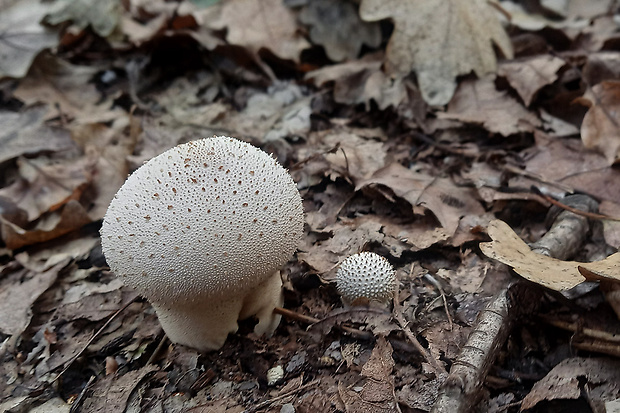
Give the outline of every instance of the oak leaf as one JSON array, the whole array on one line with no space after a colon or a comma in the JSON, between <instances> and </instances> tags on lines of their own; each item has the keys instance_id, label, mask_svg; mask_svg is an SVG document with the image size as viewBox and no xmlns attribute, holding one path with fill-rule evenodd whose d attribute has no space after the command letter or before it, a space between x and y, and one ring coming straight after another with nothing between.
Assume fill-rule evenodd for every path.
<instances>
[{"instance_id":1,"label":"oak leaf","mask_svg":"<svg viewBox=\"0 0 620 413\"><path fill-rule=\"evenodd\" d=\"M444 105L449 102L456 88L456 77L474 71L479 77L496 70L496 60L493 44L497 45L506 57L512 58L512 46L493 9L486 0L446 0L439 2L432 0L363 0L360 7L360 14L363 20L372 21L390 18L394 21L394 31L387 46L386 67L388 73L396 77L405 77L412 71L416 73L421 92L425 101L432 105Z\"/></svg>"},{"instance_id":2,"label":"oak leaf","mask_svg":"<svg viewBox=\"0 0 620 413\"><path fill-rule=\"evenodd\" d=\"M493 220L486 231L493 241L480 244L480 249L484 254L513 268L515 272L528 280L556 291L566 291L587 280L581 273L594 273L598 279L620 282L620 253L614 254L603 260L589 263L583 263L572 261L564 261L533 252L527 244L504 222L500 220Z\"/></svg>"}]
</instances>

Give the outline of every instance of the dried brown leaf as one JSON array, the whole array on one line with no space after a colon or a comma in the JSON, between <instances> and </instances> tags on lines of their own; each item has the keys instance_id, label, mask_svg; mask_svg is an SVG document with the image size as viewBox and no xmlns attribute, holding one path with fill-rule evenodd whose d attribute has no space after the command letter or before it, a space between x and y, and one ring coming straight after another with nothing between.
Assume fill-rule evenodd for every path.
<instances>
[{"instance_id":1,"label":"dried brown leaf","mask_svg":"<svg viewBox=\"0 0 620 413\"><path fill-rule=\"evenodd\" d=\"M338 388L339 395L345 406L345 411L348 413L366 412L371 413L400 413L394 391L394 379L391 373L394 366L394 362L392 356L392 347L384 337L379 337L373 350L369 360L363 365L361 375L367 379L359 392L345 387L342 383L339 383Z\"/></svg>"},{"instance_id":2,"label":"dried brown leaf","mask_svg":"<svg viewBox=\"0 0 620 413\"><path fill-rule=\"evenodd\" d=\"M588 390L588 400L597 411L605 411L604 405L606 401L617 400L620 396L620 364L617 360L605 358L567 358L556 366L541 380L536 383L529 394L524 398L521 406L523 410L531 409L542 401L549 401L561 399L575 400L581 397L584 385Z\"/></svg>"},{"instance_id":3,"label":"dried brown leaf","mask_svg":"<svg viewBox=\"0 0 620 413\"><path fill-rule=\"evenodd\" d=\"M2 278L0 285L0 325L0 333L11 335L20 335L26 328L29 324L32 316L32 305L56 280L60 271L68 264L69 260L65 259L47 270L40 273L36 273L28 270L21 270Z\"/></svg>"},{"instance_id":4,"label":"dried brown leaf","mask_svg":"<svg viewBox=\"0 0 620 413\"><path fill-rule=\"evenodd\" d=\"M312 80L317 85L322 85L328 82L334 81L334 100L339 103L350 104L365 104L366 108L370 109L370 102L374 101L380 109L384 110L391 106L396 107L407 99L407 90L401 78L394 79L387 75L380 69L382 64L382 54L377 53L358 60L337 65L327 66L308 73L305 79Z\"/></svg>"},{"instance_id":5,"label":"dried brown leaf","mask_svg":"<svg viewBox=\"0 0 620 413\"><path fill-rule=\"evenodd\" d=\"M620 222L616 220L602 220L605 240L608 244L617 249L620 249ZM620 204L605 200L599 205L599 213L615 218L620 218Z\"/></svg>"},{"instance_id":6,"label":"dried brown leaf","mask_svg":"<svg viewBox=\"0 0 620 413\"><path fill-rule=\"evenodd\" d=\"M375 23L370 24L362 21L359 16L356 8L352 3L342 0L314 0L307 4L300 13L299 18L303 23L311 26L310 37L313 42L324 47L327 55L331 60L339 62L348 59L353 59L358 56L363 43L373 48L378 47L381 41L381 33L379 25Z\"/></svg>"},{"instance_id":7,"label":"dried brown leaf","mask_svg":"<svg viewBox=\"0 0 620 413\"><path fill-rule=\"evenodd\" d=\"M549 193L557 192L558 188L564 191L578 190L590 194L598 199L607 200L620 204L620 172L617 168L609 167L603 155L592 151L585 150L580 139L551 139L537 133L537 145L524 151L520 154L526 161L526 172L540 178L536 180L521 177L513 178L510 182L511 187L529 188L531 185L542 186L547 189Z\"/></svg>"},{"instance_id":8,"label":"dried brown leaf","mask_svg":"<svg viewBox=\"0 0 620 413\"><path fill-rule=\"evenodd\" d=\"M438 114L438 118L459 120L463 122L477 124L482 126L492 133L498 133L504 136L508 136L523 132L531 132L541 124L540 119L533 113L529 111L520 103L505 92L496 90L493 76L475 80L467 80L461 83L448 107L447 112Z\"/></svg>"},{"instance_id":9,"label":"dried brown leaf","mask_svg":"<svg viewBox=\"0 0 620 413\"><path fill-rule=\"evenodd\" d=\"M109 204L118 189L125 181L129 171L127 158L133 152L137 138L133 133L126 134L125 130L131 120L124 114L117 118L110 126L99 123L90 123L72 126L73 139L81 146L87 157L93 164L93 176L91 184L83 197L89 202L88 215L93 221L103 218Z\"/></svg>"},{"instance_id":10,"label":"dried brown leaf","mask_svg":"<svg viewBox=\"0 0 620 413\"><path fill-rule=\"evenodd\" d=\"M217 22L210 23L213 28L228 28L226 39L230 44L246 47L253 53L257 53L263 48L271 51L280 58L297 61L302 50L309 47L309 43L297 33L297 24L292 11L285 6L282 0L233 0L225 2L222 6L220 18Z\"/></svg>"},{"instance_id":11,"label":"dried brown leaf","mask_svg":"<svg viewBox=\"0 0 620 413\"><path fill-rule=\"evenodd\" d=\"M111 100L101 101L101 95L92 81L100 69L94 66L80 66L69 63L55 56L45 54L38 57L34 62L28 76L22 80L13 95L28 105L43 102L49 104L48 111L46 118L52 118L60 115L74 119L81 123L98 122L106 122L111 121L124 112L119 108L112 108Z\"/></svg>"},{"instance_id":12,"label":"dried brown leaf","mask_svg":"<svg viewBox=\"0 0 620 413\"><path fill-rule=\"evenodd\" d=\"M526 106L530 106L533 100L541 88L554 82L558 77L558 72L565 64L564 60L552 55L541 55L524 59L508 61L501 63L498 69L498 75L506 77L511 86L514 88L523 100Z\"/></svg>"},{"instance_id":13,"label":"dried brown leaf","mask_svg":"<svg viewBox=\"0 0 620 413\"><path fill-rule=\"evenodd\" d=\"M49 109L44 105L36 105L25 109L19 113L4 111L0 111L0 164L23 155L30 155L46 151L56 152L57 151L68 151L76 148L75 144L71 139L70 134L64 129L48 127L44 123L44 118Z\"/></svg>"},{"instance_id":14,"label":"dried brown leaf","mask_svg":"<svg viewBox=\"0 0 620 413\"><path fill-rule=\"evenodd\" d=\"M397 77L404 77L412 71L416 72L422 95L425 101L432 105L446 105L454 94L457 76L468 74L473 70L479 77L496 70L496 60L493 44L497 45L506 57L512 57L512 48L510 40L501 25L493 8L484 0L478 0L463 2L456 0L444 1L439 3L433 0L410 1L406 0L363 0L359 11L363 20L372 21L390 18L394 21L395 27L388 45L386 59L387 72Z\"/></svg>"},{"instance_id":15,"label":"dried brown leaf","mask_svg":"<svg viewBox=\"0 0 620 413\"><path fill-rule=\"evenodd\" d=\"M8 249L17 249L25 246L52 240L84 226L92 221L80 203L74 200L71 200L63 206L61 210L48 213L38 221L35 227L31 229L25 229L9 221L3 217L0 217L0 228L2 237Z\"/></svg>"},{"instance_id":16,"label":"dried brown leaf","mask_svg":"<svg viewBox=\"0 0 620 413\"><path fill-rule=\"evenodd\" d=\"M298 252L298 257L301 261L305 262L319 273L324 274L333 269L343 260L348 256L362 251L363 246L371 242L381 243L385 236L380 232L382 224L374 217L358 218L349 222L338 222L325 228L324 233L333 233L333 236L324 241L302 248L302 252Z\"/></svg>"},{"instance_id":17,"label":"dried brown leaf","mask_svg":"<svg viewBox=\"0 0 620 413\"><path fill-rule=\"evenodd\" d=\"M332 148L337 146L341 149L334 153L330 153L323 155L330 164L333 169L330 173L330 177L334 180L339 176L349 178L355 183L368 178L385 165L385 150L382 142L363 138L353 133L330 131L322 138L322 142L328 147Z\"/></svg>"},{"instance_id":18,"label":"dried brown leaf","mask_svg":"<svg viewBox=\"0 0 620 413\"><path fill-rule=\"evenodd\" d=\"M25 75L37 54L44 49L53 47L58 43L57 34L54 30L39 23L50 10L52 3L35 0L1 0L0 5L0 58L0 78L7 76L19 78Z\"/></svg>"},{"instance_id":19,"label":"dried brown leaf","mask_svg":"<svg viewBox=\"0 0 620 413\"><path fill-rule=\"evenodd\" d=\"M70 200L78 200L91 179L92 161L86 158L63 160L55 160L44 157L31 159L20 157L17 161L19 177L11 186L0 189L0 196L4 196L14 201L18 207L27 212L29 221L33 221L46 212L56 210Z\"/></svg>"},{"instance_id":20,"label":"dried brown leaf","mask_svg":"<svg viewBox=\"0 0 620 413\"><path fill-rule=\"evenodd\" d=\"M84 401L81 410L92 412L120 412L125 411L128 399L136 386L148 375L159 368L153 365L147 365L136 370L130 371L121 376L113 375L106 376L94 383L90 390L89 395Z\"/></svg>"},{"instance_id":21,"label":"dried brown leaf","mask_svg":"<svg viewBox=\"0 0 620 413\"><path fill-rule=\"evenodd\" d=\"M452 235L456 231L460 218L466 215L483 214L484 210L472 191L468 188L457 187L449 178L437 178L421 173L415 172L399 164L393 163L379 170L371 177L358 183L356 189L374 185L382 185L391 189L395 195L404 199L414 207L414 211L421 208L429 210L435 215L447 234Z\"/></svg>"},{"instance_id":22,"label":"dried brown leaf","mask_svg":"<svg viewBox=\"0 0 620 413\"><path fill-rule=\"evenodd\" d=\"M578 101L590 107L584 118L581 128L582 139L585 147L589 149L593 149L605 155L608 165L611 165L620 159L620 81L605 81L589 89L584 96Z\"/></svg>"}]
</instances>

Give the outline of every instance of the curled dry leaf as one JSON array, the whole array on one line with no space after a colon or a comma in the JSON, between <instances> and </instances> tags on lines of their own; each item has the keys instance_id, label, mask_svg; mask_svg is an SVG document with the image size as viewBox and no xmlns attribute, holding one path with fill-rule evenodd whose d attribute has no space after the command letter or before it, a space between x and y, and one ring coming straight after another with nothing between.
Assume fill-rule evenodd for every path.
<instances>
[{"instance_id":1,"label":"curled dry leaf","mask_svg":"<svg viewBox=\"0 0 620 413\"><path fill-rule=\"evenodd\" d=\"M504 222L500 220L493 220L487 230L493 241L480 244L481 251L486 255L511 267L520 275L528 280L556 291L566 291L585 281L585 277L580 274L580 267L596 275L598 279L614 280L620 283L620 253L614 254L603 260L589 263L583 263L572 261L564 261L556 259L533 252L525 242Z\"/></svg>"},{"instance_id":2,"label":"curled dry leaf","mask_svg":"<svg viewBox=\"0 0 620 413\"><path fill-rule=\"evenodd\" d=\"M58 42L57 35L55 31L38 23L50 9L52 2L42 2L38 0L23 0L19 1L0 1L0 57L0 78L7 76L20 78L26 74L33 60L41 50L55 46Z\"/></svg>"},{"instance_id":3,"label":"curled dry leaf","mask_svg":"<svg viewBox=\"0 0 620 413\"><path fill-rule=\"evenodd\" d=\"M339 103L352 104L364 103L368 110L370 107L370 101L374 100L380 109L384 110L390 106L396 107L407 98L407 91L402 78L393 78L385 73L381 69L383 57L383 53L374 53L354 61L329 66L310 72L306 76L306 80L312 80L316 85L320 86L328 82L334 81L334 100Z\"/></svg>"},{"instance_id":4,"label":"curled dry leaf","mask_svg":"<svg viewBox=\"0 0 620 413\"><path fill-rule=\"evenodd\" d=\"M0 164L23 155L30 155L45 151L54 152L58 151L60 152L75 149L76 145L72 140L69 132L62 129L49 127L44 124L44 118L48 110L48 105L34 105L18 113L6 111L0 111L0 153Z\"/></svg>"},{"instance_id":5,"label":"curled dry leaf","mask_svg":"<svg viewBox=\"0 0 620 413\"><path fill-rule=\"evenodd\" d=\"M565 65L564 60L552 55L541 55L525 59L515 60L501 63L498 70L498 74L505 77L513 88L514 88L523 100L526 106L530 105L541 88L554 82L558 77L558 70Z\"/></svg>"},{"instance_id":6,"label":"curled dry leaf","mask_svg":"<svg viewBox=\"0 0 620 413\"><path fill-rule=\"evenodd\" d=\"M618 385L620 381L620 364L617 360L606 358L570 358L563 361L556 366L541 380L536 383L530 393L523 399L522 410L527 410L532 408L540 402L562 399L575 400L581 397L584 387L588 389L588 401L595 411L606 411L604 406L605 402L620 398L620 389Z\"/></svg>"},{"instance_id":7,"label":"curled dry leaf","mask_svg":"<svg viewBox=\"0 0 620 413\"><path fill-rule=\"evenodd\" d=\"M463 81L459 86L445 113L438 113L439 118L453 119L468 123L481 125L490 132L507 136L523 132L533 132L534 128L541 125L540 119L533 113L529 111L519 102L504 91L497 91L492 75L481 79Z\"/></svg>"},{"instance_id":8,"label":"curled dry leaf","mask_svg":"<svg viewBox=\"0 0 620 413\"><path fill-rule=\"evenodd\" d=\"M250 0L233 0L226 2L222 5L220 19L212 24L211 28L220 29L226 27L228 31L226 39L230 44L245 47L255 53L264 48L269 50L282 59L298 60L301 51L311 45L297 33L297 25L292 11L285 6L282 0L266 0L262 1Z\"/></svg>"},{"instance_id":9,"label":"curled dry leaf","mask_svg":"<svg viewBox=\"0 0 620 413\"><path fill-rule=\"evenodd\" d=\"M46 22L53 25L68 21L72 22L74 27L80 30L84 30L89 25L92 27L93 31L103 37L107 37L112 33L119 23L121 12L121 2L118 0L100 0L96 1L84 0L63 0L54 4L54 8L46 18Z\"/></svg>"},{"instance_id":10,"label":"curled dry leaf","mask_svg":"<svg viewBox=\"0 0 620 413\"><path fill-rule=\"evenodd\" d=\"M71 199L79 199L86 185L90 182L91 176L92 162L87 158L63 160L54 160L43 157L31 159L20 157L17 162L19 177L12 185L0 189L0 195L13 200L17 206L27 212L29 221L33 221L46 212L58 209Z\"/></svg>"},{"instance_id":11,"label":"curled dry leaf","mask_svg":"<svg viewBox=\"0 0 620 413\"><path fill-rule=\"evenodd\" d=\"M411 71L415 71L424 100L431 105L444 105L449 102L456 88L456 77L474 71L479 77L496 70L496 60L493 44L497 45L505 56L512 57L512 48L510 40L501 25L493 8L484 0L475 0L464 2L457 0L437 2L433 0L414 1L404 0L363 0L360 7L360 15L366 22L390 18L394 21L395 27L387 48L386 67L388 73L397 77L407 76Z\"/></svg>"},{"instance_id":12,"label":"curled dry leaf","mask_svg":"<svg viewBox=\"0 0 620 413\"><path fill-rule=\"evenodd\" d=\"M410 203L416 212L423 208L432 212L449 235L453 235L458 226L461 217L472 214L479 215L484 213L483 207L468 188L457 187L450 179L433 177L426 174L413 171L397 163L393 163L375 172L370 178L360 181L357 185L356 189L378 184L383 185L391 189L395 195L401 197Z\"/></svg>"},{"instance_id":13,"label":"curled dry leaf","mask_svg":"<svg viewBox=\"0 0 620 413\"><path fill-rule=\"evenodd\" d=\"M19 335L26 329L30 322L33 313L31 308L35 301L56 281L58 274L68 263L70 259L65 259L43 272L37 273L32 271L26 270L15 272L4 278L0 284L0 315L0 332L4 334L13 335Z\"/></svg>"},{"instance_id":14,"label":"curled dry leaf","mask_svg":"<svg viewBox=\"0 0 620 413\"><path fill-rule=\"evenodd\" d=\"M379 25L375 23L366 23L361 20L355 7L351 2L343 0L313 0L307 4L298 16L302 22L311 26L310 37L314 43L322 45L325 49L327 56L334 61L342 61L348 59L357 58L363 43L373 48L378 47L381 42L381 33Z\"/></svg>"},{"instance_id":15,"label":"curled dry leaf","mask_svg":"<svg viewBox=\"0 0 620 413\"><path fill-rule=\"evenodd\" d=\"M593 149L605 155L608 164L610 165L616 162L620 157L620 81L604 81L586 92L584 96L576 101L590 107L584 118L581 128L582 140L586 148Z\"/></svg>"},{"instance_id":16,"label":"curled dry leaf","mask_svg":"<svg viewBox=\"0 0 620 413\"><path fill-rule=\"evenodd\" d=\"M366 363L362 368L361 375L367 379L362 387L361 391L357 392L351 389L347 388L340 382L338 386L338 392L347 413L366 411L380 413L393 413L400 412L394 392L394 379L391 375L394 365L394 361L392 357L392 347L388 341L383 337L379 337L370 357Z\"/></svg>"},{"instance_id":17,"label":"curled dry leaf","mask_svg":"<svg viewBox=\"0 0 620 413\"><path fill-rule=\"evenodd\" d=\"M51 240L66 234L79 228L93 221L87 214L83 206L77 200L71 200L63 206L61 210L51 212L39 220L33 229L25 229L9 221L3 217L0 217L0 231L7 248L12 249L17 249L21 247Z\"/></svg>"}]
</instances>

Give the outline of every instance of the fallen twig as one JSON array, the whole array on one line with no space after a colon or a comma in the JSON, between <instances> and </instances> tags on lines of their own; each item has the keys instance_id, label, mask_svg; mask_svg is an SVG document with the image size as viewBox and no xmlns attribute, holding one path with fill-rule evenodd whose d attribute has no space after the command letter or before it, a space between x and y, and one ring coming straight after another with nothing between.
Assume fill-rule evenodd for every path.
<instances>
[{"instance_id":1,"label":"fallen twig","mask_svg":"<svg viewBox=\"0 0 620 413\"><path fill-rule=\"evenodd\" d=\"M443 368L427 349L425 349L417 339L409 327L407 322L403 314L401 305L398 298L399 296L399 292L398 283L396 283L396 287L394 293L394 301L393 316L401 330L412 344L431 366L438 372L445 373L445 368Z\"/></svg>"},{"instance_id":2,"label":"fallen twig","mask_svg":"<svg viewBox=\"0 0 620 413\"><path fill-rule=\"evenodd\" d=\"M306 324L313 325L323 322L323 320L297 313L293 311L279 307L274 308L274 313L279 314L289 319L301 322ZM340 325L336 325L337 328L357 339L371 341L375 339L375 336L370 332L361 330L351 327ZM418 349L400 340L390 339L390 342L394 348L403 351L412 353L420 351Z\"/></svg>"},{"instance_id":3,"label":"fallen twig","mask_svg":"<svg viewBox=\"0 0 620 413\"><path fill-rule=\"evenodd\" d=\"M474 328L456 360L453 364L448 377L441 387L438 397L431 411L433 413L456 413L469 411L479 400L483 383L499 351L509 335L515 320L518 316L534 312L538 300L527 297L528 291L542 291L519 287L527 285L520 283L502 290L479 315ZM563 211L556 216L551 230L533 245L535 251L554 257L574 254L590 228L586 219L568 211ZM574 202L589 210L597 206L596 202L582 195L566 197L564 204Z\"/></svg>"},{"instance_id":4,"label":"fallen twig","mask_svg":"<svg viewBox=\"0 0 620 413\"><path fill-rule=\"evenodd\" d=\"M270 399L264 401L256 405L249 409L244 410L244 413L251 413L256 411L262 408L270 405L277 401L297 393L301 391L319 384L321 380L315 380L300 386L295 389L289 391Z\"/></svg>"}]
</instances>

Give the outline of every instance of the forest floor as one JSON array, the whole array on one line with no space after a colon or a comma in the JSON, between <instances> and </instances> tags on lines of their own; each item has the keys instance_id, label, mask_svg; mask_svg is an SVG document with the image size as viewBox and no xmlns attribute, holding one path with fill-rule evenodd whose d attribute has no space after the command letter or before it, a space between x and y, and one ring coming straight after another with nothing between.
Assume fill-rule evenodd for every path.
<instances>
[{"instance_id":1,"label":"forest floor","mask_svg":"<svg viewBox=\"0 0 620 413\"><path fill-rule=\"evenodd\" d=\"M481 411L496 412L620 412L620 295L618 258L613 254L620 245L620 57L619 7L614 0L584 0L516 2L375 0L73 1L0 0L0 412L429 412ZM252 320L244 320L219 351L202 353L168 341L149 302L122 284L105 263L99 236L102 219L113 196L130 173L152 157L179 144L215 135L235 136L267 151L291 172L304 201L305 231L299 250L282 271L286 313L272 338L255 336ZM344 307L333 283L338 265L350 255L369 250L386 257L396 270L399 290L389 306ZM269 383L273 369L283 368L282 379Z\"/></svg>"}]
</instances>

